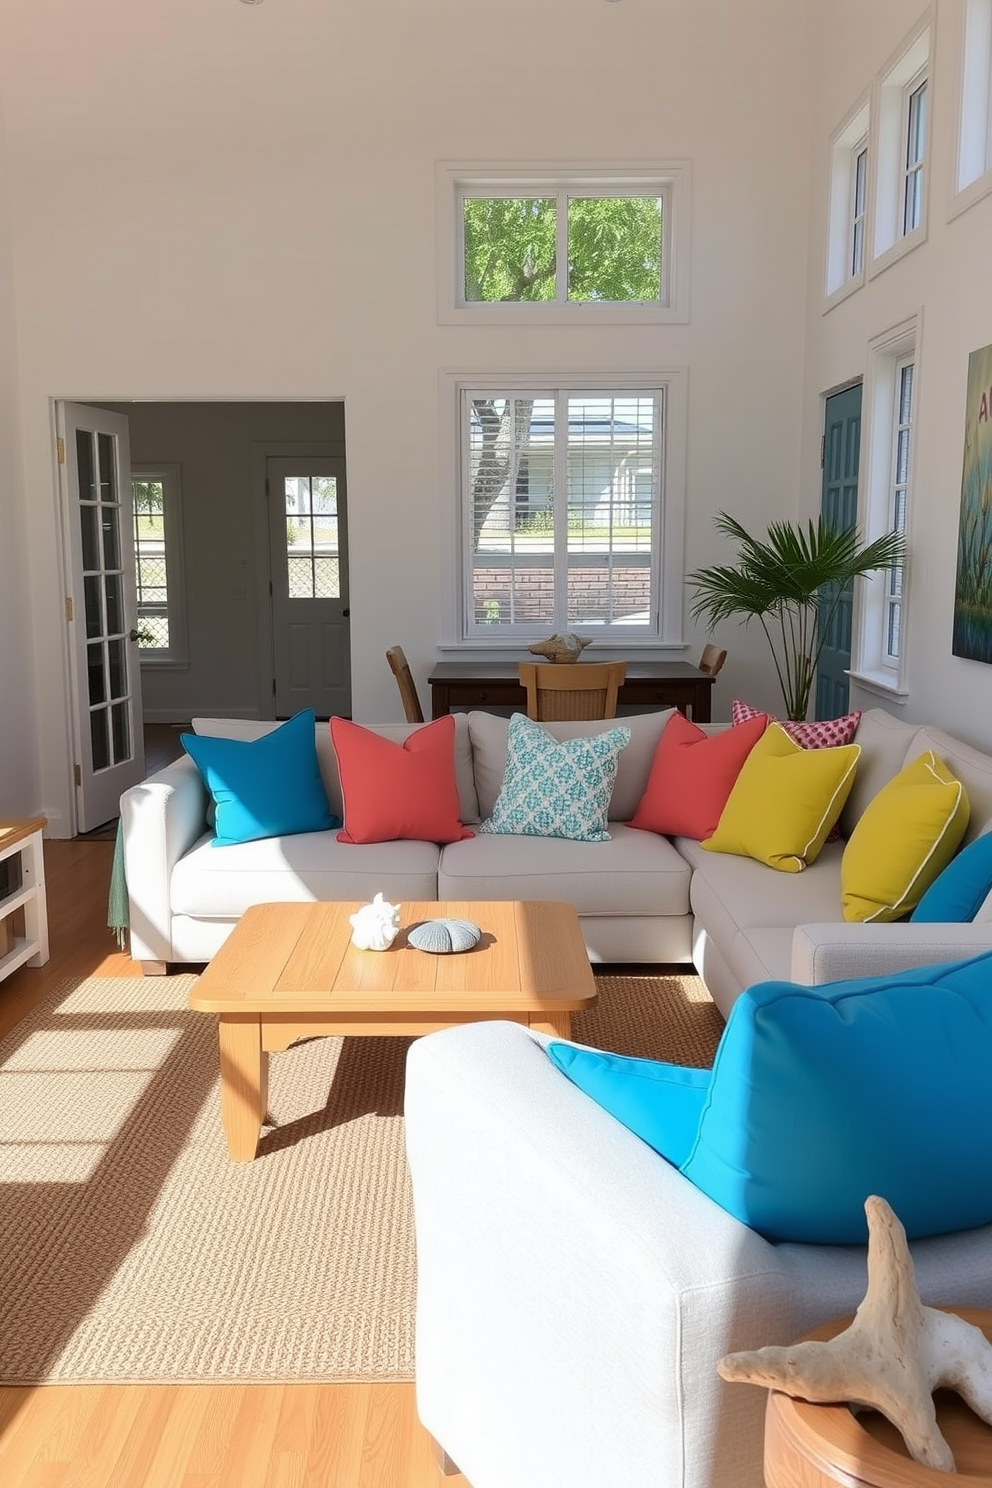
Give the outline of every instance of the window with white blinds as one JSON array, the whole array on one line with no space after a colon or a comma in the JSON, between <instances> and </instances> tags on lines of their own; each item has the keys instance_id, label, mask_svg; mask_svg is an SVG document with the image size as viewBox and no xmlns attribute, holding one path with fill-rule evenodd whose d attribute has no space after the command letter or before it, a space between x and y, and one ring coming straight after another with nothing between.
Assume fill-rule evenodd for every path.
<instances>
[{"instance_id":1,"label":"window with white blinds","mask_svg":"<svg viewBox=\"0 0 992 1488\"><path fill-rule=\"evenodd\" d=\"M662 593L668 388L664 385L626 388L462 388L460 394L464 584L463 636L497 638L506 634L544 636L550 631L576 627L584 632L662 636Z\"/></svg>"}]
</instances>

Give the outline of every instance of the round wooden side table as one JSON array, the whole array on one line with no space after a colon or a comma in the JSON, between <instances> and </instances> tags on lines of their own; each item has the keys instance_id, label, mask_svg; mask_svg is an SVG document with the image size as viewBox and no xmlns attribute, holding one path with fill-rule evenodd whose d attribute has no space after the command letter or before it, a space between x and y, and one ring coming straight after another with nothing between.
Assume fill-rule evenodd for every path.
<instances>
[{"instance_id":1,"label":"round wooden side table","mask_svg":"<svg viewBox=\"0 0 992 1488\"><path fill-rule=\"evenodd\" d=\"M954 1392L938 1391L935 1397L939 1427L953 1450L957 1471L953 1475L917 1464L908 1454L899 1431L875 1411L852 1411L848 1406L813 1404L771 1390L767 1403L764 1446L764 1471L767 1488L931 1488L992 1488L992 1427L983 1423ZM950 1310L981 1328L992 1342L992 1310L962 1308ZM825 1324L805 1335L808 1339L827 1340L848 1325L850 1317Z\"/></svg>"}]
</instances>

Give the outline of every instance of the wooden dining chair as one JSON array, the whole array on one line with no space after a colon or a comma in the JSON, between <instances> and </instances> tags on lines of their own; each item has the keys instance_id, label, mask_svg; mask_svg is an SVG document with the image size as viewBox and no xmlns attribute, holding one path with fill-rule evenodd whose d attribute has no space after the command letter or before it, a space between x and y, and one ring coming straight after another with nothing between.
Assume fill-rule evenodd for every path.
<instances>
[{"instance_id":1,"label":"wooden dining chair","mask_svg":"<svg viewBox=\"0 0 992 1488\"><path fill-rule=\"evenodd\" d=\"M530 719L538 721L591 720L616 717L618 689L625 679L626 661L615 662L559 664L520 662L519 677L527 692L527 714Z\"/></svg>"},{"instance_id":2,"label":"wooden dining chair","mask_svg":"<svg viewBox=\"0 0 992 1488\"><path fill-rule=\"evenodd\" d=\"M425 720L416 687L405 655L401 646L395 645L386 649L386 659L396 679L404 710L406 721L412 723L423 723Z\"/></svg>"},{"instance_id":3,"label":"wooden dining chair","mask_svg":"<svg viewBox=\"0 0 992 1488\"><path fill-rule=\"evenodd\" d=\"M727 651L712 644L705 644L698 665L698 669L708 675L714 677L718 674L727 658Z\"/></svg>"}]
</instances>

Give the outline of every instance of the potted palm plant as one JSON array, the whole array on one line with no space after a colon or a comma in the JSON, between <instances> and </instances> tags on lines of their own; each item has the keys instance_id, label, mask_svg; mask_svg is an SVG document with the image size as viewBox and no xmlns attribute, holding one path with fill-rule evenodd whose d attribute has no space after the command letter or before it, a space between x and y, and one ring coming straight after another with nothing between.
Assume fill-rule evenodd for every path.
<instances>
[{"instance_id":1,"label":"potted palm plant","mask_svg":"<svg viewBox=\"0 0 992 1488\"><path fill-rule=\"evenodd\" d=\"M698 569L687 576L696 593L690 607L693 617L705 620L710 629L733 616L745 624L757 617L768 641L789 720L805 720L818 662L843 593L856 576L900 565L905 555L905 536L893 531L862 547L857 527L833 528L822 517L805 525L784 521L770 523L765 540L754 537L736 520L722 511L714 520L718 530L738 542L737 563Z\"/></svg>"}]
</instances>

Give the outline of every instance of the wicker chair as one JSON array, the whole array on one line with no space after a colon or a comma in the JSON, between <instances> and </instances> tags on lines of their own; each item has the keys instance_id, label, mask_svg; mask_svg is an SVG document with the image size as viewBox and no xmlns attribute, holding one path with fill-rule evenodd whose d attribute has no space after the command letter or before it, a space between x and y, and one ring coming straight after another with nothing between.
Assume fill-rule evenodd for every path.
<instances>
[{"instance_id":1,"label":"wicker chair","mask_svg":"<svg viewBox=\"0 0 992 1488\"><path fill-rule=\"evenodd\" d=\"M519 678L527 693L527 716L536 721L551 721L608 719L616 716L618 690L625 678L626 661L598 663L548 664L523 662L519 664Z\"/></svg>"},{"instance_id":2,"label":"wicker chair","mask_svg":"<svg viewBox=\"0 0 992 1488\"><path fill-rule=\"evenodd\" d=\"M395 645L386 650L386 659L397 681L406 720L411 723L421 723L425 722L419 698L406 657L401 646Z\"/></svg>"}]
</instances>

